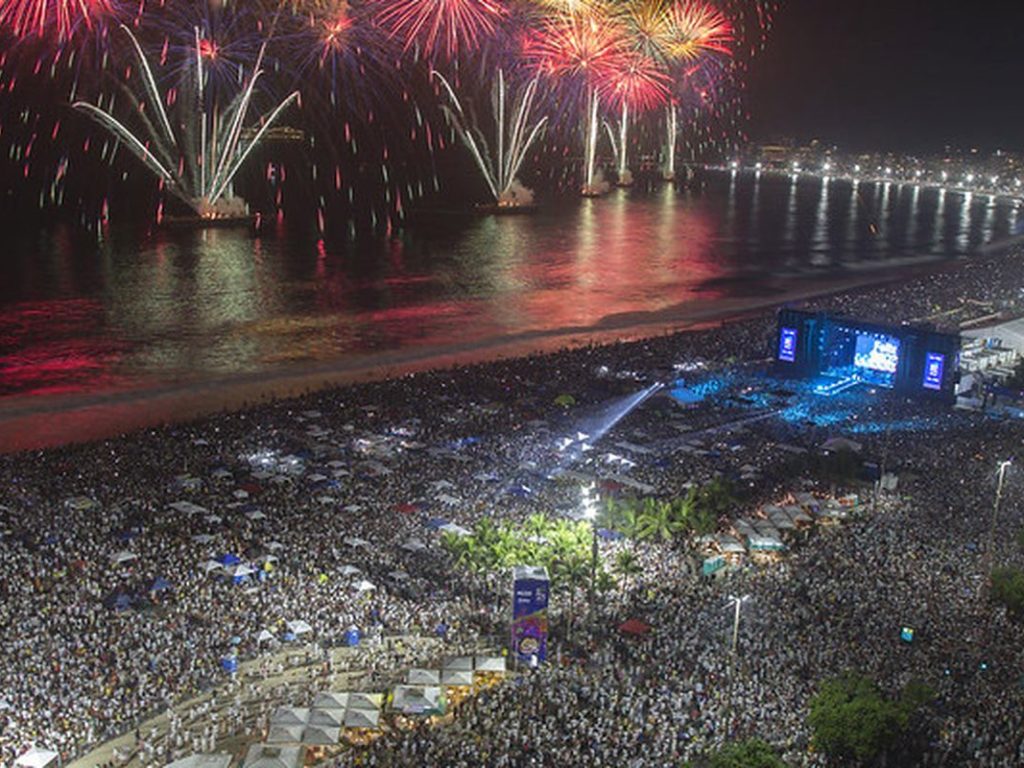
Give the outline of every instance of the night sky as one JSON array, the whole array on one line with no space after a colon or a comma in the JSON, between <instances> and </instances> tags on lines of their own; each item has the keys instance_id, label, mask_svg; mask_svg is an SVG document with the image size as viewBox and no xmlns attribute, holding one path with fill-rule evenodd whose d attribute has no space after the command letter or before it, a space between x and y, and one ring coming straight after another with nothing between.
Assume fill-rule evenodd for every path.
<instances>
[{"instance_id":1,"label":"night sky","mask_svg":"<svg viewBox=\"0 0 1024 768\"><path fill-rule=\"evenodd\" d=\"M888 149L922 153L941 150L943 146L1024 149L1024 2L1013 0L970 2L939 0L782 0L765 54L754 63L748 101L752 115L751 135L755 140L786 136L805 141L814 137L852 149Z\"/></svg>"}]
</instances>

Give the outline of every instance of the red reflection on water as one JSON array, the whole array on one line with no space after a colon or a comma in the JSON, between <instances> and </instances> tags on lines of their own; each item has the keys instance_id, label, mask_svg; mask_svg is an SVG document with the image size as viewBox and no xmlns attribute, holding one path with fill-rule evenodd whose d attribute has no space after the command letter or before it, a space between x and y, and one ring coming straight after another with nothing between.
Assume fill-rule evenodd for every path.
<instances>
[{"instance_id":1,"label":"red reflection on water","mask_svg":"<svg viewBox=\"0 0 1024 768\"><path fill-rule=\"evenodd\" d=\"M39 395L64 394L110 388L119 382L111 370L123 358L120 345L103 332L104 308L98 301L86 299L55 300L20 303L0 310L0 394Z\"/></svg>"}]
</instances>

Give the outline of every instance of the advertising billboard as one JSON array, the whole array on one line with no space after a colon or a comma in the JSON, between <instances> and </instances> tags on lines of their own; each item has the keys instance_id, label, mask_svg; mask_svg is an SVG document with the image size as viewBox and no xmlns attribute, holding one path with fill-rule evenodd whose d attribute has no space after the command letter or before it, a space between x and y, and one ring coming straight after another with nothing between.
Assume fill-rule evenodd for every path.
<instances>
[{"instance_id":1,"label":"advertising billboard","mask_svg":"<svg viewBox=\"0 0 1024 768\"><path fill-rule=\"evenodd\" d=\"M778 355L779 360L787 362L794 362L796 357L797 339L797 329L793 328L783 327L780 331Z\"/></svg>"},{"instance_id":2,"label":"advertising billboard","mask_svg":"<svg viewBox=\"0 0 1024 768\"><path fill-rule=\"evenodd\" d=\"M550 585L546 568L531 566L516 566L513 570L513 584L511 634L511 650L515 658L525 664L545 662L547 646L548 626L548 608Z\"/></svg>"}]
</instances>

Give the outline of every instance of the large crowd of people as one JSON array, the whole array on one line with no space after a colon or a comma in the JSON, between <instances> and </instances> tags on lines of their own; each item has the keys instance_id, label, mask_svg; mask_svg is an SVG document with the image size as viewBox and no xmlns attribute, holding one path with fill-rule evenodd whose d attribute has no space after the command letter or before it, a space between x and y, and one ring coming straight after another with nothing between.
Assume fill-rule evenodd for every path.
<instances>
[{"instance_id":1,"label":"large crowd of people","mask_svg":"<svg viewBox=\"0 0 1024 768\"><path fill-rule=\"evenodd\" d=\"M735 428L754 396L777 387L752 372L771 347L773 318L760 317L689 333L425 373L329 391L97 443L0 458L0 629L5 652L0 664L0 765L8 765L32 743L52 747L68 759L181 700L226 683L225 657L253 658L284 642L343 645L352 626L365 635L434 633L455 650L507 629L507 577L493 575L482 585L448 561L435 530L440 519L470 528L482 518L573 513L579 506L579 486L552 471L613 472L602 492L628 493L623 476L665 498L716 475L749 477L752 506L800 487L785 445L812 448L829 435L849 433L899 471L900 489L854 522L813 536L775 566L745 566L719 584L693 578L681 547L606 542L604 556L623 546L634 549L643 567L565 636L556 610L553 662L463 704L451 726L385 734L370 749L338 758L339 765L674 765L740 735L757 735L773 743L793 764L817 764L806 722L807 702L820 679L854 666L874 676L890 694L917 677L935 687L927 763L1008 766L1024 763L1021 629L985 597L983 568L996 460L1020 454L1019 430L985 416L881 397L863 398L843 416L764 419ZM885 287L816 301L813 306L889 321L1016 306L1024 266L1009 256L971 263ZM609 469L597 450L571 464L555 447L584 417L674 370L707 393L705 401L685 411L661 395L616 423L600 444L630 459ZM992 560L1020 562L1013 535L1020 526L1019 492L1010 477ZM748 592L736 658L727 651L726 589ZM614 628L631 615L653 627L648 638L624 640ZM312 629L297 638L288 623L299 619ZM916 628L914 643L899 640L903 624Z\"/></svg>"}]
</instances>

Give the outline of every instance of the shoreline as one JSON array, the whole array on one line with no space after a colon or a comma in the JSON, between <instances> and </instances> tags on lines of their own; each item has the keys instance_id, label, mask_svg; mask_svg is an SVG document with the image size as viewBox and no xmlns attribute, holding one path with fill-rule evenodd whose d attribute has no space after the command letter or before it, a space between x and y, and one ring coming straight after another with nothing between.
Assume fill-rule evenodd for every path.
<instances>
[{"instance_id":1,"label":"shoreline","mask_svg":"<svg viewBox=\"0 0 1024 768\"><path fill-rule=\"evenodd\" d=\"M870 274L856 274L843 279L813 280L767 296L689 301L648 313L606 316L590 326L537 330L461 344L403 348L316 364L296 364L278 369L114 391L47 398L15 396L0 400L0 456L117 438L138 430L163 427L245 409L267 402L353 384L389 380L421 372L554 352L567 348L637 341L658 336L698 331L709 327L767 315L783 305L868 290L914 277L959 268L963 260L942 260Z\"/></svg>"}]
</instances>

